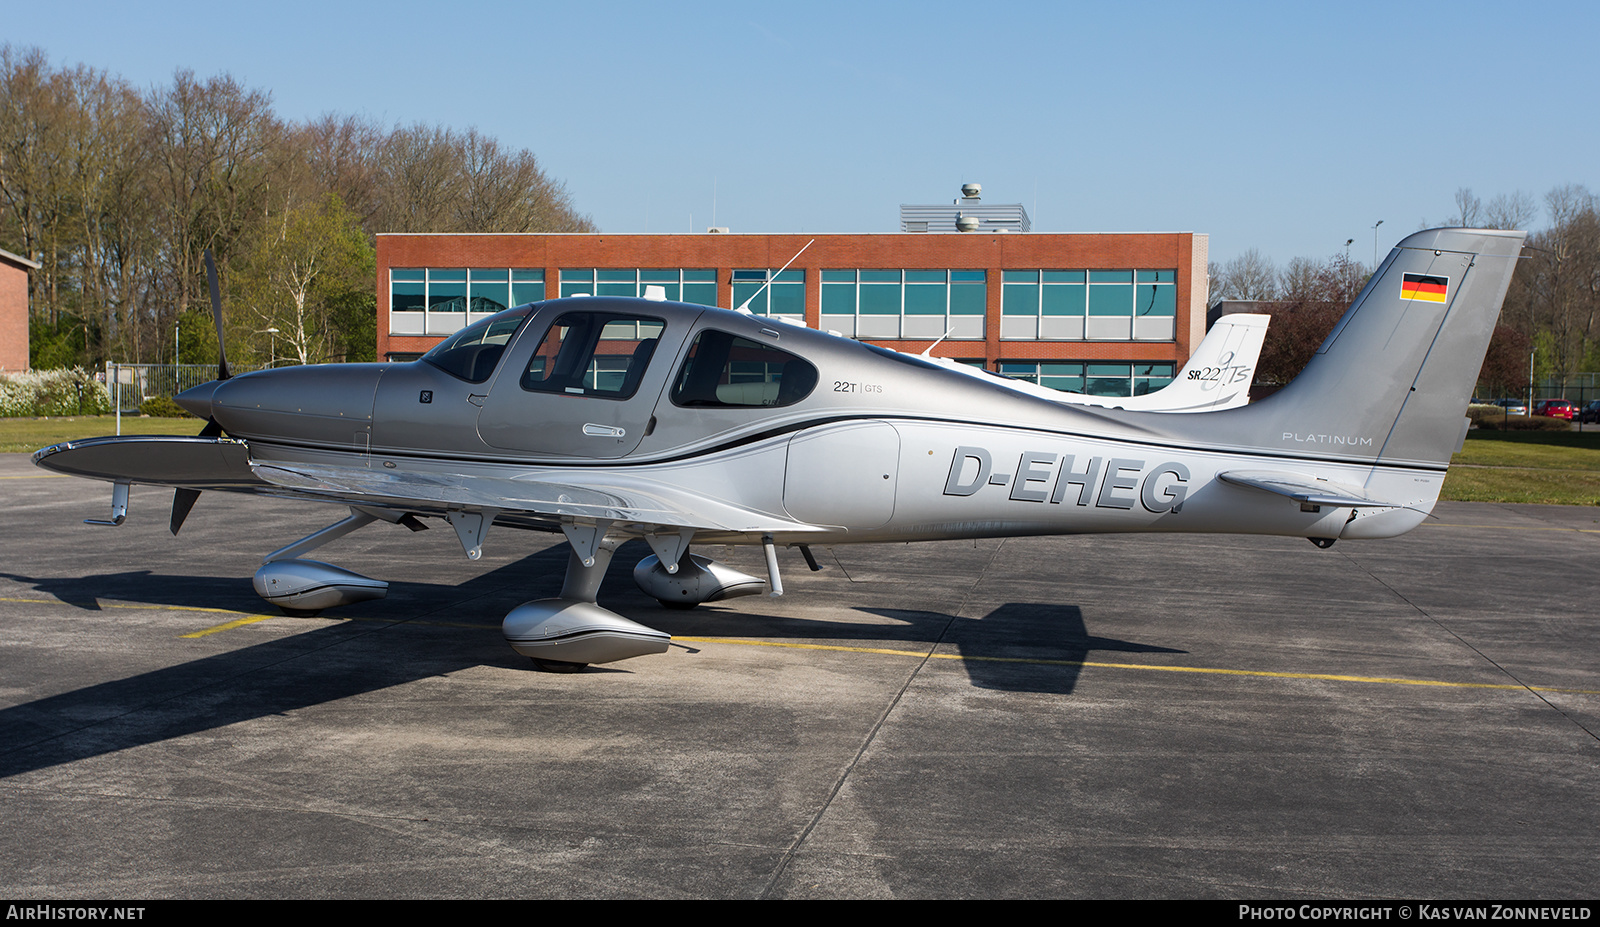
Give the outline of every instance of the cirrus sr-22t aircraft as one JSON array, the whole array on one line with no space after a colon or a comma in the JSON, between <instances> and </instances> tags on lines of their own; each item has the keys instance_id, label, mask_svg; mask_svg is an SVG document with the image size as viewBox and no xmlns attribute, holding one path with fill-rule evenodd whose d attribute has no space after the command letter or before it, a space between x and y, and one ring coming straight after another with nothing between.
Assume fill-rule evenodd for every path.
<instances>
[{"instance_id":1,"label":"cirrus sr-22t aircraft","mask_svg":"<svg viewBox=\"0 0 1600 927\"><path fill-rule=\"evenodd\" d=\"M175 533L202 490L221 490L305 499L347 507L350 516L268 556L254 579L258 593L287 610L306 612L384 595L385 583L301 556L374 520L421 528L423 518L448 520L473 560L493 524L564 533L572 549L560 596L521 604L503 620L509 644L547 669L567 670L666 650L671 636L610 612L595 600L617 545L641 537L654 551L633 572L640 587L666 605L682 607L781 587L775 547L820 545L1033 535L1127 532L1228 532L1306 537L1317 544L1401 535L1427 517L1469 422L1464 415L1525 235L1521 232L1442 229L1414 233L1396 246L1296 380L1262 402L1218 411L1178 414L1063 403L899 353L766 318L701 306L635 299L567 298L510 309L464 329L415 363L284 367L228 378L224 358L217 380L179 395L178 402L211 423L196 437L128 436L73 441L37 452L41 467L113 482L112 523L122 522L132 482L176 487L171 526ZM761 544L767 553L765 581L690 552L692 544Z\"/></svg>"}]
</instances>

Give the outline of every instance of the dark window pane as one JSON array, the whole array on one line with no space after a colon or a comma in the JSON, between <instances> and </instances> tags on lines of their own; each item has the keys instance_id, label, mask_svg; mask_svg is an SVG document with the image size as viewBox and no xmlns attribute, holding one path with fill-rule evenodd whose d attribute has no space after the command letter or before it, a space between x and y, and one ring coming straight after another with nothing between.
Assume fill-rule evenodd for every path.
<instances>
[{"instance_id":1,"label":"dark window pane","mask_svg":"<svg viewBox=\"0 0 1600 927\"><path fill-rule=\"evenodd\" d=\"M769 407L786 406L801 401L815 388L818 374L815 367L796 355L728 333L707 329L696 336L683 366L676 378L671 398L676 405L692 407Z\"/></svg>"},{"instance_id":2,"label":"dark window pane","mask_svg":"<svg viewBox=\"0 0 1600 927\"><path fill-rule=\"evenodd\" d=\"M391 287L391 311L422 311L424 307L424 284L420 282L392 282Z\"/></svg>"},{"instance_id":3,"label":"dark window pane","mask_svg":"<svg viewBox=\"0 0 1600 927\"><path fill-rule=\"evenodd\" d=\"M1039 285L1007 284L1002 288L1003 315L1022 316L1036 316L1039 311Z\"/></svg>"},{"instance_id":4,"label":"dark window pane","mask_svg":"<svg viewBox=\"0 0 1600 927\"><path fill-rule=\"evenodd\" d=\"M986 283L954 283L950 288L950 314L955 315L984 315L986 310Z\"/></svg>"},{"instance_id":5,"label":"dark window pane","mask_svg":"<svg viewBox=\"0 0 1600 927\"><path fill-rule=\"evenodd\" d=\"M833 284L823 283L821 298L821 306L823 314L833 314L854 315L856 309L855 292L856 288L854 284Z\"/></svg>"},{"instance_id":6,"label":"dark window pane","mask_svg":"<svg viewBox=\"0 0 1600 927\"><path fill-rule=\"evenodd\" d=\"M942 284L936 286L927 284L908 284L905 289L905 313L909 315L942 315L946 313L947 298L946 293L947 287Z\"/></svg>"},{"instance_id":7,"label":"dark window pane","mask_svg":"<svg viewBox=\"0 0 1600 927\"><path fill-rule=\"evenodd\" d=\"M1081 316L1085 314L1086 287L1079 285L1046 285L1043 289L1043 314L1049 316Z\"/></svg>"}]
</instances>

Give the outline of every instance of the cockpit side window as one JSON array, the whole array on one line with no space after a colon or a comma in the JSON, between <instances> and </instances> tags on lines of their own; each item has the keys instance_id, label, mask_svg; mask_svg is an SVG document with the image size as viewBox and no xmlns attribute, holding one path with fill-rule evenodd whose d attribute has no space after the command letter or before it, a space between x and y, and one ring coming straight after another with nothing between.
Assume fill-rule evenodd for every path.
<instances>
[{"instance_id":1,"label":"cockpit side window","mask_svg":"<svg viewBox=\"0 0 1600 927\"><path fill-rule=\"evenodd\" d=\"M577 312L563 315L551 325L522 376L521 385L525 390L626 400L634 395L652 358L666 324L660 319L602 312Z\"/></svg>"},{"instance_id":2,"label":"cockpit side window","mask_svg":"<svg viewBox=\"0 0 1600 927\"><path fill-rule=\"evenodd\" d=\"M465 328L427 352L421 359L454 376L472 383L482 383L489 379L514 334L531 311L525 307L499 313Z\"/></svg>"},{"instance_id":3,"label":"cockpit side window","mask_svg":"<svg viewBox=\"0 0 1600 927\"><path fill-rule=\"evenodd\" d=\"M811 393L818 380L817 370L812 364L796 355L725 332L707 329L696 335L685 362L676 379L671 398L676 405L690 407L781 407L799 402Z\"/></svg>"}]
</instances>

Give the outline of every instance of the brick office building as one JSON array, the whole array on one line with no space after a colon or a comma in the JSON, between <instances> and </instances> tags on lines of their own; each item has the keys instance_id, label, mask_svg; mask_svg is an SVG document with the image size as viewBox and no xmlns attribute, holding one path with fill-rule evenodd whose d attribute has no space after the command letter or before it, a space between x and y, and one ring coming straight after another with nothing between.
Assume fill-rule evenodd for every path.
<instances>
[{"instance_id":1,"label":"brick office building","mask_svg":"<svg viewBox=\"0 0 1600 927\"><path fill-rule=\"evenodd\" d=\"M661 286L669 299L733 308L752 296L770 276L772 285L749 305L754 313L778 315L899 350L919 352L944 335L934 353L1062 389L1108 395L1141 393L1166 385L1205 331L1207 237L1194 233L1082 234L793 234L382 234L377 237L378 358L410 360L465 325L511 305L572 294L642 296L647 286ZM815 240L784 272L778 273L811 240Z\"/></svg>"},{"instance_id":2,"label":"brick office building","mask_svg":"<svg viewBox=\"0 0 1600 927\"><path fill-rule=\"evenodd\" d=\"M0 249L0 371L13 372L26 371L29 367L29 319L28 284L30 271L40 269L41 264Z\"/></svg>"}]
</instances>

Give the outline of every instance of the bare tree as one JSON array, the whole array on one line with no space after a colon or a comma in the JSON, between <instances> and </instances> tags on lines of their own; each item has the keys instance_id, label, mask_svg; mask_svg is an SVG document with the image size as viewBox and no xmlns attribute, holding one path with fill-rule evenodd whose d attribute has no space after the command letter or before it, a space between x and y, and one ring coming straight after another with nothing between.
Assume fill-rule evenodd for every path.
<instances>
[{"instance_id":1,"label":"bare tree","mask_svg":"<svg viewBox=\"0 0 1600 927\"><path fill-rule=\"evenodd\" d=\"M1364 267L1341 252L1323 263L1300 258L1290 265L1306 276L1295 292L1271 308L1272 319L1263 346L1257 374L1258 381L1283 385L1299 374L1365 284L1368 276Z\"/></svg>"},{"instance_id":2,"label":"bare tree","mask_svg":"<svg viewBox=\"0 0 1600 927\"><path fill-rule=\"evenodd\" d=\"M1539 350L1541 369L1559 377L1579 371L1596 347L1600 317L1600 217L1595 196L1581 185L1565 185L1551 190L1544 200L1552 225L1528 238L1527 260L1520 262L1507 299L1507 314L1511 323L1533 339Z\"/></svg>"},{"instance_id":3,"label":"bare tree","mask_svg":"<svg viewBox=\"0 0 1600 927\"><path fill-rule=\"evenodd\" d=\"M149 138L161 234L168 257L162 281L172 288L174 310L181 313L195 300L203 301L202 254L209 248L225 266L243 235L264 214L269 186L268 155L279 131L267 94L248 90L227 74L201 82L188 70L179 70L170 87L152 92L149 101Z\"/></svg>"},{"instance_id":4,"label":"bare tree","mask_svg":"<svg viewBox=\"0 0 1600 927\"><path fill-rule=\"evenodd\" d=\"M1470 188L1462 187L1457 190L1454 199L1456 206L1456 214L1453 218L1446 220L1445 225L1474 228L1481 227L1483 207L1481 201L1472 192Z\"/></svg>"},{"instance_id":5,"label":"bare tree","mask_svg":"<svg viewBox=\"0 0 1600 927\"><path fill-rule=\"evenodd\" d=\"M1537 214L1537 209L1531 196L1520 190L1510 194L1500 194L1490 201L1483 211L1483 227L1507 230L1528 229Z\"/></svg>"},{"instance_id":6,"label":"bare tree","mask_svg":"<svg viewBox=\"0 0 1600 927\"><path fill-rule=\"evenodd\" d=\"M376 218L378 232L454 232L453 207L460 198L460 154L453 132L437 127L414 126L393 131L383 143L378 162L382 204Z\"/></svg>"},{"instance_id":7,"label":"bare tree","mask_svg":"<svg viewBox=\"0 0 1600 927\"><path fill-rule=\"evenodd\" d=\"M1322 263L1311 258L1298 257L1291 259L1282 272L1279 287L1282 298L1286 300L1314 300L1316 291L1319 284L1318 279L1323 267Z\"/></svg>"},{"instance_id":8,"label":"bare tree","mask_svg":"<svg viewBox=\"0 0 1600 927\"><path fill-rule=\"evenodd\" d=\"M1216 287L1219 298L1242 300L1270 300L1278 297L1277 270L1272 261L1261 254L1258 249L1253 248L1229 261L1222 267Z\"/></svg>"},{"instance_id":9,"label":"bare tree","mask_svg":"<svg viewBox=\"0 0 1600 927\"><path fill-rule=\"evenodd\" d=\"M248 294L264 318L291 322L279 309L288 304L304 319L304 337L284 340L297 357L370 356L373 324L370 236L379 231L498 232L593 231L593 223L575 210L564 186L543 172L531 151L506 149L480 132L421 126L385 131L366 118L333 115L286 126L273 113L270 97L225 75L203 80L180 69L169 84L140 93L122 80L88 67L53 68L42 51L0 45L0 246L43 264L30 278L30 310L49 335L33 340L44 364L94 362L108 356L137 361L169 359L178 325L185 356L193 357L213 336L200 255L210 247L216 254L226 293L243 301ZM351 229L366 240L368 260L307 256L319 234L349 246ZM263 309L270 279L288 302ZM330 194L340 203L336 221L326 219ZM249 312L229 323L251 333Z\"/></svg>"}]
</instances>

